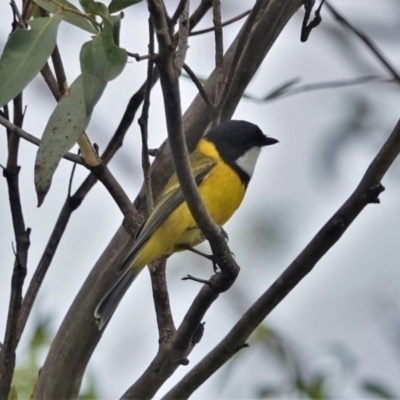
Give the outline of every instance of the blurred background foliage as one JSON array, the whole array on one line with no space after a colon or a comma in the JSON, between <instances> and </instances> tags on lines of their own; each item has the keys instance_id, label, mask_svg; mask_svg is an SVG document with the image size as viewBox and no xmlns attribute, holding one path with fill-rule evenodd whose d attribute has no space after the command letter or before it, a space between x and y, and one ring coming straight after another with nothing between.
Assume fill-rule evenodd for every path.
<instances>
[{"instance_id":1,"label":"blurred background foliage","mask_svg":"<svg viewBox=\"0 0 400 400\"><path fill-rule=\"evenodd\" d=\"M30 399L34 389L38 374L48 351L54 334L52 327L52 319L50 315L36 315L31 327L32 331L24 349L20 349L20 353L19 362L15 371L13 379L12 390L8 400L19 400ZM88 371L84 386L79 396L79 400L95 400L99 399L97 387L96 378L90 371Z\"/></svg>"}]
</instances>

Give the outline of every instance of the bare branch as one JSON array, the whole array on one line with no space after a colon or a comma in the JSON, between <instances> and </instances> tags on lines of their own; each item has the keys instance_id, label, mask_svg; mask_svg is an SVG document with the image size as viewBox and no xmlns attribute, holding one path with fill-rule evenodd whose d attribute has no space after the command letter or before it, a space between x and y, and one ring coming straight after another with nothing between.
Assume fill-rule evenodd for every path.
<instances>
[{"instance_id":1,"label":"bare branch","mask_svg":"<svg viewBox=\"0 0 400 400\"><path fill-rule=\"evenodd\" d=\"M212 0L201 0L201 1L198 7L193 13L190 19L190 30L191 30L195 27L208 11L211 8L212 4Z\"/></svg>"},{"instance_id":2,"label":"bare branch","mask_svg":"<svg viewBox=\"0 0 400 400\"><path fill-rule=\"evenodd\" d=\"M147 210L147 215L153 210L153 200L151 184L150 169L150 162L148 150L148 124L150 101L150 96L152 84L151 85L153 75L154 63L150 57L148 63L146 86L146 91L141 115L138 121L141 129L142 143L142 166L146 190ZM149 19L149 54L154 54L154 27L150 17Z\"/></svg>"},{"instance_id":3,"label":"bare branch","mask_svg":"<svg viewBox=\"0 0 400 400\"><path fill-rule=\"evenodd\" d=\"M224 51L223 46L223 33L221 23L221 7L220 0L213 0L213 20L215 31L215 60L216 82L215 95L214 100L214 104L218 104L220 100L222 92L224 75L223 74L223 55ZM215 114L213 118L213 126L219 125L220 121L220 114Z\"/></svg>"},{"instance_id":4,"label":"bare branch","mask_svg":"<svg viewBox=\"0 0 400 400\"><path fill-rule=\"evenodd\" d=\"M158 56L153 53L149 54L148 54L141 56L137 53L133 53L128 51L126 51L127 55L133 58L138 62L145 60L147 60L151 58L155 58Z\"/></svg>"},{"instance_id":5,"label":"bare branch","mask_svg":"<svg viewBox=\"0 0 400 400\"><path fill-rule=\"evenodd\" d=\"M356 34L367 46L375 55L390 73L397 82L400 82L400 77L398 73L395 69L386 59L378 48L367 35L356 28L349 22L340 14L336 10L330 3L326 2L326 6L328 9L336 19L339 22L348 28Z\"/></svg>"},{"instance_id":6,"label":"bare branch","mask_svg":"<svg viewBox=\"0 0 400 400\"><path fill-rule=\"evenodd\" d=\"M15 134L31 143L36 144L34 145L39 146L40 142L40 140L34 136L28 133L22 129L12 123L2 116L0 114L0 125L3 125L5 127L9 130L13 131ZM68 152L62 157L64 158L75 163L79 164L84 165L84 164L80 156Z\"/></svg>"},{"instance_id":7,"label":"bare branch","mask_svg":"<svg viewBox=\"0 0 400 400\"><path fill-rule=\"evenodd\" d=\"M224 27L238 21L246 16L250 14L251 10L248 10L222 23L221 22L221 27ZM213 32L215 29L214 25L213 27L207 28L202 30L194 31L190 33L190 36L194 36L199 35L210 32Z\"/></svg>"},{"instance_id":8,"label":"bare branch","mask_svg":"<svg viewBox=\"0 0 400 400\"><path fill-rule=\"evenodd\" d=\"M189 0L180 0L179 4L170 20L171 25L175 25L181 17L183 12L185 12L185 9L188 10Z\"/></svg>"},{"instance_id":9,"label":"bare branch","mask_svg":"<svg viewBox=\"0 0 400 400\"><path fill-rule=\"evenodd\" d=\"M161 257L161 258L153 262L149 265L149 269L151 278L153 296L156 312L159 335L159 342L161 346L163 346L171 341L172 338L176 331L170 306L169 297L166 280L166 257Z\"/></svg>"},{"instance_id":10,"label":"bare branch","mask_svg":"<svg viewBox=\"0 0 400 400\"><path fill-rule=\"evenodd\" d=\"M40 72L44 80L51 92L56 101L60 101L60 93L57 81L52 72L47 62L46 63L43 67Z\"/></svg>"},{"instance_id":11,"label":"bare branch","mask_svg":"<svg viewBox=\"0 0 400 400\"><path fill-rule=\"evenodd\" d=\"M53 65L57 80L60 96L61 97L63 96L68 88L68 85L66 76L63 64L59 50L58 46L56 45L53 52L51 56L52 58Z\"/></svg>"},{"instance_id":12,"label":"bare branch","mask_svg":"<svg viewBox=\"0 0 400 400\"><path fill-rule=\"evenodd\" d=\"M316 264L339 239L364 208L371 203L379 203L378 196L384 189L380 182L400 152L400 120L388 139L368 168L357 188L344 204L322 228L306 247L273 284L252 306L237 323L223 340L170 391L162 399L169 400L181 398L189 398L193 392L236 353L239 349L243 347L251 334L266 317L313 268Z\"/></svg>"},{"instance_id":13,"label":"bare branch","mask_svg":"<svg viewBox=\"0 0 400 400\"><path fill-rule=\"evenodd\" d=\"M250 35L259 12L261 8L261 2L257 2L254 7L250 14L239 35L232 59L230 62L228 71L226 76L222 93L216 107L220 114L227 100L227 99L232 88L232 83L234 76L239 64L239 61L243 54L245 48L249 40ZM218 69L215 70L216 76L216 80L218 83ZM224 119L221 120L221 115L219 120L223 123Z\"/></svg>"},{"instance_id":14,"label":"bare branch","mask_svg":"<svg viewBox=\"0 0 400 400\"><path fill-rule=\"evenodd\" d=\"M291 90L292 85L282 90L274 90L270 93L266 95L262 98L257 98L249 97L253 100L259 102L264 102L274 100L278 100L295 95L303 93L308 92L326 89L338 88L363 84L371 82L390 83L396 82L395 80L377 76L365 76L363 77L353 78L345 80L334 80L330 81L306 84L300 86L294 87Z\"/></svg>"},{"instance_id":15,"label":"bare branch","mask_svg":"<svg viewBox=\"0 0 400 400\"><path fill-rule=\"evenodd\" d=\"M200 94L205 102L213 113L215 109L201 83L195 74L187 64L183 64L183 68L192 80L193 82L196 86Z\"/></svg>"},{"instance_id":16,"label":"bare branch","mask_svg":"<svg viewBox=\"0 0 400 400\"><path fill-rule=\"evenodd\" d=\"M175 57L175 65L178 71L178 73L180 76L183 65L184 65L188 48L188 38L190 33L189 14L189 0L184 1L184 6L180 15L179 21L178 42L178 48ZM174 39L176 40L176 35Z\"/></svg>"},{"instance_id":17,"label":"bare branch","mask_svg":"<svg viewBox=\"0 0 400 400\"><path fill-rule=\"evenodd\" d=\"M16 355L16 351L19 341L16 334L19 314L21 306L23 286L27 271L28 250L30 245L30 228L25 228L25 224L22 209L19 187L19 174L20 168L18 164L19 138L13 130L7 130L8 144L8 158L6 168L3 168L3 176L6 178L8 189L11 213L16 243L16 249L14 266L11 283L11 292L5 334L0 354L0 398L7 399L10 389L15 367ZM22 126L24 114L23 115L22 92L14 100L14 123Z\"/></svg>"}]
</instances>

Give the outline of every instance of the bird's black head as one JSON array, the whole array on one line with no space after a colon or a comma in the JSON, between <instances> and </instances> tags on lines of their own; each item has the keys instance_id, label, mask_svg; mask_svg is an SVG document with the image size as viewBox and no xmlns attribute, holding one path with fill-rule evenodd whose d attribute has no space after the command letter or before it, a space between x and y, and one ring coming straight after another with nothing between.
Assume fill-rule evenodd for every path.
<instances>
[{"instance_id":1,"label":"bird's black head","mask_svg":"<svg viewBox=\"0 0 400 400\"><path fill-rule=\"evenodd\" d=\"M246 185L247 185L253 173L258 156L262 147L274 144L278 142L278 140L265 136L258 126L246 121L233 120L223 123L210 130L204 138L213 143L221 157L225 162L233 167L239 174Z\"/></svg>"}]
</instances>

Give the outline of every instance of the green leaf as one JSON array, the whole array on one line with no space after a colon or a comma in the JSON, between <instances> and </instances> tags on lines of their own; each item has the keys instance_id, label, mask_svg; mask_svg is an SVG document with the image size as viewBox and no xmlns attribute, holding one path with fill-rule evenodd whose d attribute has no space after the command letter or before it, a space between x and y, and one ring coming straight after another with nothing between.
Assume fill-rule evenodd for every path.
<instances>
[{"instance_id":1,"label":"green leaf","mask_svg":"<svg viewBox=\"0 0 400 400\"><path fill-rule=\"evenodd\" d=\"M14 385L12 385L8 396L8 400L18 400L18 394L17 390Z\"/></svg>"},{"instance_id":2,"label":"green leaf","mask_svg":"<svg viewBox=\"0 0 400 400\"><path fill-rule=\"evenodd\" d=\"M38 206L41 205L50 187L53 175L61 159L73 146L81 134L86 128L90 120L90 114L87 115L84 101L82 81L82 76L79 76L72 84L67 95L62 98L53 112L47 124L42 137L36 157L35 168L35 185L38 198Z\"/></svg>"},{"instance_id":3,"label":"green leaf","mask_svg":"<svg viewBox=\"0 0 400 400\"><path fill-rule=\"evenodd\" d=\"M71 12L63 11L64 21L65 21L73 25L90 33L94 34L98 33L98 31L87 18L83 17ZM48 0L34 0L34 2L44 9L51 13L55 14L63 9L54 3ZM72 9L78 12L82 12L80 10L67 0L57 0L57 3L61 4L67 8Z\"/></svg>"},{"instance_id":4,"label":"green leaf","mask_svg":"<svg viewBox=\"0 0 400 400\"><path fill-rule=\"evenodd\" d=\"M110 19L112 24L113 40L115 44L115 45L119 46L120 42L120 31L121 25L122 13L119 14L114 16L111 16Z\"/></svg>"},{"instance_id":5,"label":"green leaf","mask_svg":"<svg viewBox=\"0 0 400 400\"><path fill-rule=\"evenodd\" d=\"M29 84L42 68L53 51L56 44L56 40L58 27L63 17L61 14L56 16L35 19L28 22L32 29L28 30L17 28L7 42L0 60L0 107L2 107L15 97Z\"/></svg>"},{"instance_id":6,"label":"green leaf","mask_svg":"<svg viewBox=\"0 0 400 400\"><path fill-rule=\"evenodd\" d=\"M89 14L101 16L104 19L109 20L110 17L108 8L107 7L104 3L93 1L95 0L80 0L80 5L84 8L85 12Z\"/></svg>"},{"instance_id":7,"label":"green leaf","mask_svg":"<svg viewBox=\"0 0 400 400\"><path fill-rule=\"evenodd\" d=\"M362 387L368 393L376 398L383 399L397 399L400 397L399 396L392 392L380 382L369 380L367 380L363 382Z\"/></svg>"},{"instance_id":8,"label":"green leaf","mask_svg":"<svg viewBox=\"0 0 400 400\"><path fill-rule=\"evenodd\" d=\"M112 0L108 7L110 13L115 13L129 7L138 3L142 1L143 0Z\"/></svg>"},{"instance_id":9,"label":"green leaf","mask_svg":"<svg viewBox=\"0 0 400 400\"><path fill-rule=\"evenodd\" d=\"M127 61L127 56L126 51L115 45L112 38L113 30L112 24L108 21L104 20L104 31L96 36L93 40L85 43L82 47L80 55L80 60L82 73L83 87L86 110L88 114L92 113L94 107L100 98L108 82L116 78L123 70Z\"/></svg>"},{"instance_id":10,"label":"green leaf","mask_svg":"<svg viewBox=\"0 0 400 400\"><path fill-rule=\"evenodd\" d=\"M110 20L110 13L108 8L105 4L100 2L96 2L98 9L98 15L102 17L104 21L105 20Z\"/></svg>"},{"instance_id":11,"label":"green leaf","mask_svg":"<svg viewBox=\"0 0 400 400\"><path fill-rule=\"evenodd\" d=\"M275 398L273 399L279 398L280 393L281 395L282 389L280 388L270 386L272 387L265 387L258 392L258 398Z\"/></svg>"}]
</instances>

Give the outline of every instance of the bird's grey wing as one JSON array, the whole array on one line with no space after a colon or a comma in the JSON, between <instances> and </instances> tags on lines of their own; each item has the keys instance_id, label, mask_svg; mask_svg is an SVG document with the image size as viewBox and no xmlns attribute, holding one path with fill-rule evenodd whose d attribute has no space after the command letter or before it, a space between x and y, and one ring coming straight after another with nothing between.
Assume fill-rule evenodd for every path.
<instances>
[{"instance_id":1,"label":"bird's grey wing","mask_svg":"<svg viewBox=\"0 0 400 400\"><path fill-rule=\"evenodd\" d=\"M128 255L118 268L118 272L124 271L131 266L130 265L135 257L137 252L149 238L152 234L164 221L170 214L175 209L184 201L184 196L179 184L175 184L173 188L168 191L160 198L152 212L136 233L134 245ZM194 177L198 187L216 163L211 158L208 163L203 162L200 168L196 169ZM174 175L171 179L175 179ZM167 185L167 191L169 185Z\"/></svg>"}]
</instances>

